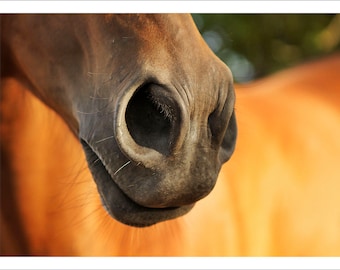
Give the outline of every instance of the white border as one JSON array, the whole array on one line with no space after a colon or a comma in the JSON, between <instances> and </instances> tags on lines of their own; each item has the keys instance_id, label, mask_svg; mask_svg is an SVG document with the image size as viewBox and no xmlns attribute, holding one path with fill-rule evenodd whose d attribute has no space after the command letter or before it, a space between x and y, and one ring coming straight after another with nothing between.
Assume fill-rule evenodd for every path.
<instances>
[{"instance_id":1,"label":"white border","mask_svg":"<svg viewBox=\"0 0 340 270\"><path fill-rule=\"evenodd\" d=\"M100 1L0 1L1 13L124 13L133 13L140 12L151 13L166 12L173 13L177 12L204 13L315 13L340 13L340 2L334 1L213 1ZM293 269L340 269L340 258L312 258L281 258L261 257L255 258L249 257L225 258L106 258L36 257L0 257L0 269L124 269Z\"/></svg>"},{"instance_id":2,"label":"white border","mask_svg":"<svg viewBox=\"0 0 340 270\"><path fill-rule=\"evenodd\" d=\"M340 258L331 257L325 258L316 257L318 258L308 257L295 258L290 257L286 258L282 257L237 257L223 258L219 257L209 258L198 258L186 257L178 258L152 257L136 258L118 257L114 258L104 257L100 258L92 257L86 257L82 258L76 257L28 257L14 258L4 257L0 258L1 268L12 269L102 269L190 269L340 269Z\"/></svg>"},{"instance_id":3,"label":"white border","mask_svg":"<svg viewBox=\"0 0 340 270\"><path fill-rule=\"evenodd\" d=\"M172 13L254 13L340 13L340 1L289 1L0 1L1 9L1 13L134 13L138 12L151 13L163 13L167 12Z\"/></svg>"}]
</instances>

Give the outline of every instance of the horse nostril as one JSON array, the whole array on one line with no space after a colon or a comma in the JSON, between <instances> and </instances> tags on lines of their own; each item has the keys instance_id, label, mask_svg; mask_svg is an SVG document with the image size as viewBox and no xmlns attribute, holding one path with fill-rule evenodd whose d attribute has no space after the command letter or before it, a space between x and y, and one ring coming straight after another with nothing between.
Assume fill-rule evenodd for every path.
<instances>
[{"instance_id":1,"label":"horse nostril","mask_svg":"<svg viewBox=\"0 0 340 270\"><path fill-rule=\"evenodd\" d=\"M128 103L125 114L125 119L128 130L131 136L136 143L141 146L154 149L155 150L166 156L170 154L172 148L173 140L175 140L176 134L176 123L179 117L179 113L173 101L168 98L166 94L162 92L162 87L155 84L147 84L140 87L134 94Z\"/></svg>"},{"instance_id":2,"label":"horse nostril","mask_svg":"<svg viewBox=\"0 0 340 270\"><path fill-rule=\"evenodd\" d=\"M211 141L212 147L219 150L219 159L221 163L223 163L229 160L234 151L236 142L237 134L237 125L236 120L235 113L233 109L234 99L235 99L233 89L231 84L230 89L228 96L229 97L223 105L223 108L217 108L209 115L208 120L208 125L210 129L211 135Z\"/></svg>"},{"instance_id":3,"label":"horse nostril","mask_svg":"<svg viewBox=\"0 0 340 270\"><path fill-rule=\"evenodd\" d=\"M227 129L222 141L220 152L219 156L222 163L223 163L229 160L233 153L235 149L237 134L237 124L236 120L235 111L233 111L233 112L230 119L228 123Z\"/></svg>"}]
</instances>

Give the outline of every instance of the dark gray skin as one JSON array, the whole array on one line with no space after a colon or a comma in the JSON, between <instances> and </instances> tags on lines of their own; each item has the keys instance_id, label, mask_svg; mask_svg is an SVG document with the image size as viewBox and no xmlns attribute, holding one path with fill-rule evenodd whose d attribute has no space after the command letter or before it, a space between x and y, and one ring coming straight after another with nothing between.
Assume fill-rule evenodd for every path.
<instances>
[{"instance_id":1,"label":"dark gray skin","mask_svg":"<svg viewBox=\"0 0 340 270\"><path fill-rule=\"evenodd\" d=\"M211 51L201 37L189 15L115 15L111 16L97 15L7 15L1 17L1 42L2 76L14 76L26 84L33 93L61 116L81 142L87 157L88 166L92 173L104 206L112 217L125 224L142 227L178 217L188 212L196 202L206 196L214 187L221 165L229 159L233 152L236 138L236 123L234 113L234 95L231 72Z\"/></svg>"}]
</instances>

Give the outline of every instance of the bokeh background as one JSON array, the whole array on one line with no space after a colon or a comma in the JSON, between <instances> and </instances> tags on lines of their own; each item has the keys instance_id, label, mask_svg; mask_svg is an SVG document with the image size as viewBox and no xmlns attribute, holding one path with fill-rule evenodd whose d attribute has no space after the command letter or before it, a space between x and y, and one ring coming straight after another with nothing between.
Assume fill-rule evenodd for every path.
<instances>
[{"instance_id":1,"label":"bokeh background","mask_svg":"<svg viewBox=\"0 0 340 270\"><path fill-rule=\"evenodd\" d=\"M195 22L202 35L210 47L216 54L222 60L230 67L234 75L235 82L244 83L263 77L282 69L307 61L340 51L340 14L192 14Z\"/></svg>"}]
</instances>

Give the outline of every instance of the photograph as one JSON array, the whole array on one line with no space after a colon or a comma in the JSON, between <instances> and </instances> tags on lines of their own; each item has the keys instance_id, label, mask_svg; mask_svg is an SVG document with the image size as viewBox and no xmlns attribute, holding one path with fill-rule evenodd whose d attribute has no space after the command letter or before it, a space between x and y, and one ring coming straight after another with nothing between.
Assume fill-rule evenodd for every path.
<instances>
[{"instance_id":1,"label":"photograph","mask_svg":"<svg viewBox=\"0 0 340 270\"><path fill-rule=\"evenodd\" d=\"M319 10L313 0L304 13L304 7L271 10L258 9L265 1L126 1L122 9L112 1L83 1L72 1L72 9L63 1L20 1L20 8L4 0L9 5L0 15L1 53L0 76L0 159L1 163L0 190L0 265L7 267L60 267L57 261L66 261L66 268L125 269L230 269L274 269L281 266L305 269L340 267L340 9L326 8L326 1ZM30 2L41 7L26 10ZM139 12L133 4L145 2ZM176 8L183 2L188 5L185 9ZM171 9L158 9L162 3ZM251 2L253 9L243 8ZM67 6L61 10L57 4Z\"/></svg>"}]
</instances>

